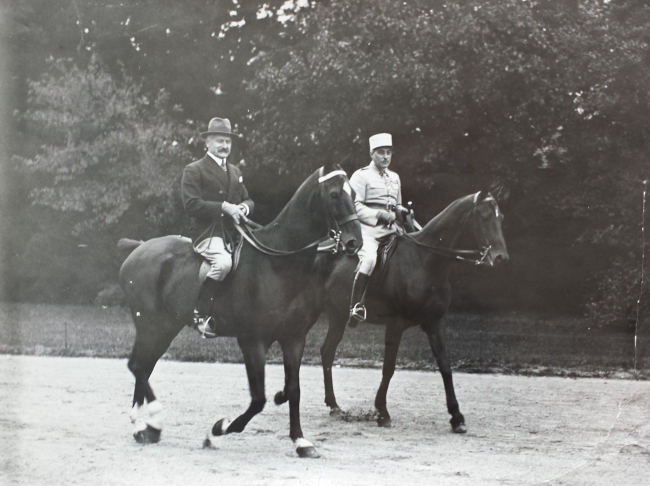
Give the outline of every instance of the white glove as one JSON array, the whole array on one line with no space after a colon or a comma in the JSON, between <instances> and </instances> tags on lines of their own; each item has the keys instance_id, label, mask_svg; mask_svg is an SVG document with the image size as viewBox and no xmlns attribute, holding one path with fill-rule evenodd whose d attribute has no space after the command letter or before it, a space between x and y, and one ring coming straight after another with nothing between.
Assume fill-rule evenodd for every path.
<instances>
[{"instance_id":1,"label":"white glove","mask_svg":"<svg viewBox=\"0 0 650 486\"><path fill-rule=\"evenodd\" d=\"M240 206L223 201L222 206L222 211L231 217L235 223L239 224L242 222L248 221L244 210Z\"/></svg>"}]
</instances>

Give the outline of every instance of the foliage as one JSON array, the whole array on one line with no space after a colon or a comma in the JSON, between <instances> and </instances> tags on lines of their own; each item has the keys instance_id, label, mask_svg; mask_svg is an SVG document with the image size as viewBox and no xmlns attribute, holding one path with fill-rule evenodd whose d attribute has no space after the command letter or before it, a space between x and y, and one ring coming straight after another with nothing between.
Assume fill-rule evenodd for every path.
<instances>
[{"instance_id":1,"label":"foliage","mask_svg":"<svg viewBox=\"0 0 650 486\"><path fill-rule=\"evenodd\" d=\"M441 172L480 176L485 186L495 188L510 200L502 202L518 238L553 238L545 254L530 255L529 267L542 268L544 258L561 258L562 248L579 246L598 253L593 282L618 303L616 313L630 305L630 295L621 280L633 281L640 261L640 196L648 144L650 70L647 26L650 19L650 7L633 2L565 2L506 0L455 2L369 0L356 2L331 1L305 13L300 22L305 40L265 60L249 87L259 106L251 115L252 147L269 154L263 164L288 172L305 172L314 160L343 159L352 150L353 168L367 162L366 136L381 130L393 132L397 154L395 158L407 190L424 197ZM602 272L611 272L610 262L598 261L614 250L626 256L608 280L612 285L603 289ZM424 208L429 217L442 207L438 205ZM600 310L605 318L613 316L606 303ZM599 292L593 300L604 302Z\"/></svg>"},{"instance_id":2,"label":"foliage","mask_svg":"<svg viewBox=\"0 0 650 486\"><path fill-rule=\"evenodd\" d=\"M497 308L564 313L585 310L604 325L622 319L635 307L641 252L641 180L647 179L650 8L634 0L483 0L449 1L331 0L318 2L169 0L126 1L118 4L8 0L2 7L7 27L0 35L12 54L10 68L17 79L10 99L19 112L27 111L8 140L31 173L19 176L39 204L27 213L21 184L12 184L11 211L22 222L28 249L43 248L51 233L60 237L54 246L65 253L65 262L78 261L82 252L97 270L106 268L106 261L91 255L105 253L121 235L144 238L180 229L178 199L173 195L183 165L193 158L188 143L194 132L180 117L206 122L212 115L228 116L245 135L246 144L233 160L247 159L244 171L248 188L258 203L255 218L262 223L274 216L306 174L327 160L344 161L348 170L367 163L367 136L377 131L391 131L395 141L394 166L401 176L406 199L414 201L419 220L428 219L457 197L487 187L496 193L507 216L504 227L512 258L508 268L477 276L475 269L461 268L456 282L462 305L477 309L501 299ZM50 273L54 282L68 264L53 264L50 257L34 273ZM109 122L89 111L123 110ZM80 248L92 234L99 247ZM148 145L160 151L160 157L146 158ZM73 91L69 106L57 90ZM42 63L51 55L73 60ZM187 110L182 115L172 109L177 102ZM35 262L38 255L28 254L22 260ZM103 101L115 95L115 108ZM76 114L72 100L85 110ZM110 284L108 273L98 279Z\"/></svg>"},{"instance_id":3,"label":"foliage","mask_svg":"<svg viewBox=\"0 0 650 486\"><path fill-rule=\"evenodd\" d=\"M75 235L115 225L134 204L144 205L146 218L155 224L170 218L177 207L175 199L179 175L179 161L190 159L187 141L191 139L195 129L177 121L169 114L168 95L162 90L153 100L149 98L127 77L120 82L107 73L94 57L86 69L81 69L62 60L52 61L52 70L40 80L30 83L30 108L24 115L33 124L35 133L42 143L40 152L30 158L18 158L38 182L29 194L35 203L70 215Z\"/></svg>"}]
</instances>

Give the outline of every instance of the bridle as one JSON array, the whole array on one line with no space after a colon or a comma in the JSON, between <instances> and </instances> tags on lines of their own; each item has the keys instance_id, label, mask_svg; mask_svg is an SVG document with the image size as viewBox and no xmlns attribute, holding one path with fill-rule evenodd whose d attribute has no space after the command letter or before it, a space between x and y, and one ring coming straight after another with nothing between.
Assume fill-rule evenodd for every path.
<instances>
[{"instance_id":1,"label":"bridle","mask_svg":"<svg viewBox=\"0 0 650 486\"><path fill-rule=\"evenodd\" d=\"M486 260L490 254L492 247L483 229L478 212L478 200L479 192L474 195L472 206L465 216L461 225L451 241L449 248L427 245L420 242L411 236L398 226L398 236L420 247L422 247L439 254L456 260L468 262L478 265L487 264ZM454 249L454 246L464 230L468 222L473 215L472 221L477 229L476 233L483 244L478 250L470 250Z\"/></svg>"},{"instance_id":2,"label":"bridle","mask_svg":"<svg viewBox=\"0 0 650 486\"><path fill-rule=\"evenodd\" d=\"M341 239L342 232L339 227L351 221L359 220L355 210L352 214L338 219L333 213L331 206L327 202L327 197L323 183L324 182L336 176L344 176L347 184L347 175L345 171L341 170L337 170L324 174L324 167L319 168L319 176L318 180L319 188L319 194L327 210L327 214L328 230L327 235L319 239L300 249L287 251L271 248L260 242L251 229L261 228L261 226L250 221L243 224L235 224L235 227L240 234L245 239L257 250L265 254L275 256L288 256L307 251L317 247L323 242L332 240L333 244L328 246L328 250L335 254L345 249Z\"/></svg>"}]
</instances>

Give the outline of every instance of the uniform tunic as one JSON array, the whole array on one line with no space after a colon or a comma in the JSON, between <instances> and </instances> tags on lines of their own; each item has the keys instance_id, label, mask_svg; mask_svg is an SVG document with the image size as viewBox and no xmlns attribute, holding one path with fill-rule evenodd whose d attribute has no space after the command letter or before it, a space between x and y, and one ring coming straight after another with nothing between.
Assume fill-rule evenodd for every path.
<instances>
[{"instance_id":1,"label":"uniform tunic","mask_svg":"<svg viewBox=\"0 0 650 486\"><path fill-rule=\"evenodd\" d=\"M361 225L363 244L359 254L359 265L356 271L369 275L371 274L376 264L378 241L382 237L396 232L394 223L390 228L378 221L378 213L382 211L394 211L395 206L402 204L401 183L398 174L387 169L382 170L377 167L373 161L367 166L356 171L350 179L350 184L356 193L355 206Z\"/></svg>"},{"instance_id":2,"label":"uniform tunic","mask_svg":"<svg viewBox=\"0 0 650 486\"><path fill-rule=\"evenodd\" d=\"M255 206L243 183L243 178L240 169L223 161L225 169L220 164L219 160L209 152L203 158L186 166L184 170L181 184L183 204L186 212L191 218L190 234L195 244L195 249L212 265L207 276L215 280L223 280L232 267L232 257L225 247L223 238L225 230L235 234L236 230L230 217L223 216L222 205L224 201L237 205L242 204L246 208L245 213L250 214Z\"/></svg>"}]
</instances>

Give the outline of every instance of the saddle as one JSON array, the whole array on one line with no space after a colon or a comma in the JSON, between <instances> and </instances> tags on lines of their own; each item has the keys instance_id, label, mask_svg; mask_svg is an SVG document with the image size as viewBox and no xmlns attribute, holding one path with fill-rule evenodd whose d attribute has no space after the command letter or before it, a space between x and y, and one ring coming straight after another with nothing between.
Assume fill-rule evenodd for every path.
<instances>
[{"instance_id":1,"label":"saddle","mask_svg":"<svg viewBox=\"0 0 650 486\"><path fill-rule=\"evenodd\" d=\"M377 253L377 265L374 273L379 281L383 279L387 271L389 261L396 247L396 237L401 233L409 233L417 231L422 228L414 219L412 213L410 213L403 218L398 224L398 233L389 234L383 237L379 240L379 245Z\"/></svg>"},{"instance_id":2,"label":"saddle","mask_svg":"<svg viewBox=\"0 0 650 486\"><path fill-rule=\"evenodd\" d=\"M389 261L396 247L396 240L397 234L390 234L381 238L377 253L377 262L375 270L373 273L379 281L383 280L387 271Z\"/></svg>"}]
</instances>

